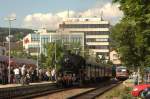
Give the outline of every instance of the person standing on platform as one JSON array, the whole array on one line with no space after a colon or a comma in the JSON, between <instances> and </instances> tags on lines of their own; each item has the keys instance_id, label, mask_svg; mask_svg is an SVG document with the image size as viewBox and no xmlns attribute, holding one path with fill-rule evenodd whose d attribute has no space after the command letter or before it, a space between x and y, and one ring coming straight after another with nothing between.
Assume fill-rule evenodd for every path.
<instances>
[{"instance_id":1,"label":"person standing on platform","mask_svg":"<svg viewBox=\"0 0 150 99\"><path fill-rule=\"evenodd\" d=\"M55 69L52 69L51 73L52 81L53 81L57 80L55 79L56 73Z\"/></svg>"},{"instance_id":2,"label":"person standing on platform","mask_svg":"<svg viewBox=\"0 0 150 99\"><path fill-rule=\"evenodd\" d=\"M10 72L10 83L14 83L14 76L13 67L11 67Z\"/></svg>"},{"instance_id":3,"label":"person standing on platform","mask_svg":"<svg viewBox=\"0 0 150 99\"><path fill-rule=\"evenodd\" d=\"M26 76L27 72L26 67L24 64L21 68L21 83L24 85L26 81Z\"/></svg>"},{"instance_id":4,"label":"person standing on platform","mask_svg":"<svg viewBox=\"0 0 150 99\"><path fill-rule=\"evenodd\" d=\"M31 72L30 68L27 69L26 79L26 83L28 86L31 81Z\"/></svg>"},{"instance_id":5,"label":"person standing on platform","mask_svg":"<svg viewBox=\"0 0 150 99\"><path fill-rule=\"evenodd\" d=\"M2 66L0 66L0 84L2 84Z\"/></svg>"},{"instance_id":6,"label":"person standing on platform","mask_svg":"<svg viewBox=\"0 0 150 99\"><path fill-rule=\"evenodd\" d=\"M38 81L37 71L38 70L34 69L34 82Z\"/></svg>"},{"instance_id":7,"label":"person standing on platform","mask_svg":"<svg viewBox=\"0 0 150 99\"><path fill-rule=\"evenodd\" d=\"M45 73L47 78L46 79L48 82L50 80L50 76L51 76L48 68L46 72L47 73Z\"/></svg>"},{"instance_id":8,"label":"person standing on platform","mask_svg":"<svg viewBox=\"0 0 150 99\"><path fill-rule=\"evenodd\" d=\"M39 72L39 76L38 74L39 78L39 81L42 81L42 75L43 77L42 73L43 71L40 67Z\"/></svg>"},{"instance_id":9,"label":"person standing on platform","mask_svg":"<svg viewBox=\"0 0 150 99\"><path fill-rule=\"evenodd\" d=\"M21 75L24 76L25 76L26 72L26 66L24 64L21 69Z\"/></svg>"},{"instance_id":10,"label":"person standing on platform","mask_svg":"<svg viewBox=\"0 0 150 99\"><path fill-rule=\"evenodd\" d=\"M133 76L134 78L134 85L138 85L138 75L135 71L133 75L135 76Z\"/></svg>"},{"instance_id":11,"label":"person standing on platform","mask_svg":"<svg viewBox=\"0 0 150 99\"><path fill-rule=\"evenodd\" d=\"M7 76L8 72L8 70L4 65L2 68L2 84L7 84L8 82L8 74Z\"/></svg>"},{"instance_id":12,"label":"person standing on platform","mask_svg":"<svg viewBox=\"0 0 150 99\"><path fill-rule=\"evenodd\" d=\"M18 67L17 66L14 70L15 79L15 83L19 84L20 82L20 72Z\"/></svg>"}]
</instances>

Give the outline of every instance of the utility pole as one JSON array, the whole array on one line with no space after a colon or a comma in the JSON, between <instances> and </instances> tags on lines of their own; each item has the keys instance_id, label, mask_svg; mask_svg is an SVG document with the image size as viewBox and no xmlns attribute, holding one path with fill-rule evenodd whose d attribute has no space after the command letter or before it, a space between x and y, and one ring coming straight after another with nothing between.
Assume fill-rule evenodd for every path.
<instances>
[{"instance_id":1,"label":"utility pole","mask_svg":"<svg viewBox=\"0 0 150 99\"><path fill-rule=\"evenodd\" d=\"M39 57L39 48L37 48L37 76L39 76L39 61L38 63Z\"/></svg>"},{"instance_id":2,"label":"utility pole","mask_svg":"<svg viewBox=\"0 0 150 99\"><path fill-rule=\"evenodd\" d=\"M38 42L37 53L37 76L39 76L39 48L40 50L39 45L40 47L39 42L40 40L38 38ZM39 33L38 33L39 35L41 34Z\"/></svg>"},{"instance_id":3,"label":"utility pole","mask_svg":"<svg viewBox=\"0 0 150 99\"><path fill-rule=\"evenodd\" d=\"M16 17L12 16L8 16L10 17L7 17L3 20L7 20L9 24L9 38L8 36L9 40L9 59L8 72L8 82L11 83L11 79L10 70L10 47L11 39L10 41L11 36L10 38L11 28L11 21L17 20L16 19Z\"/></svg>"},{"instance_id":4,"label":"utility pole","mask_svg":"<svg viewBox=\"0 0 150 99\"><path fill-rule=\"evenodd\" d=\"M56 63L57 59L56 61L56 53L57 55L56 51L57 53L56 44L56 39L55 41L55 71L56 69Z\"/></svg>"},{"instance_id":5,"label":"utility pole","mask_svg":"<svg viewBox=\"0 0 150 99\"><path fill-rule=\"evenodd\" d=\"M57 40L55 38L55 80L57 80L56 69L58 68L56 67L57 61L57 57L56 59L57 53L57 47L56 42Z\"/></svg>"},{"instance_id":6,"label":"utility pole","mask_svg":"<svg viewBox=\"0 0 150 99\"><path fill-rule=\"evenodd\" d=\"M11 22L12 21L8 20L9 22L9 65L8 69L9 67L8 76L8 82L11 83L11 79L10 70L10 42L11 38L10 40L10 34Z\"/></svg>"},{"instance_id":7,"label":"utility pole","mask_svg":"<svg viewBox=\"0 0 150 99\"><path fill-rule=\"evenodd\" d=\"M36 34L37 32L38 37L37 46L38 44L37 51L37 76L39 76L39 59L41 58L38 56L41 55L41 32L39 31L35 31ZM39 53L40 51L40 54Z\"/></svg>"}]
</instances>

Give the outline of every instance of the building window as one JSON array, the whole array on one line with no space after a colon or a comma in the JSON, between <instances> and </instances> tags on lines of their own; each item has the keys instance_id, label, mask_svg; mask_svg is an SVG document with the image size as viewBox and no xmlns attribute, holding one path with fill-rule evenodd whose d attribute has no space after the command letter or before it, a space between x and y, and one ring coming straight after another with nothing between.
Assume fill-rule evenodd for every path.
<instances>
[{"instance_id":1,"label":"building window","mask_svg":"<svg viewBox=\"0 0 150 99\"><path fill-rule=\"evenodd\" d=\"M84 32L88 35L109 35L109 31L88 31L90 32Z\"/></svg>"},{"instance_id":2,"label":"building window","mask_svg":"<svg viewBox=\"0 0 150 99\"><path fill-rule=\"evenodd\" d=\"M90 38L86 39L86 42L108 42L110 40L107 38Z\"/></svg>"},{"instance_id":3,"label":"building window","mask_svg":"<svg viewBox=\"0 0 150 99\"><path fill-rule=\"evenodd\" d=\"M109 53L107 52L98 52L95 54L105 56L109 56Z\"/></svg>"},{"instance_id":4,"label":"building window","mask_svg":"<svg viewBox=\"0 0 150 99\"><path fill-rule=\"evenodd\" d=\"M108 42L108 38L100 38L96 39L96 41L101 42Z\"/></svg>"},{"instance_id":5,"label":"building window","mask_svg":"<svg viewBox=\"0 0 150 99\"><path fill-rule=\"evenodd\" d=\"M31 34L31 42L35 42L39 41L39 35L35 34Z\"/></svg>"},{"instance_id":6,"label":"building window","mask_svg":"<svg viewBox=\"0 0 150 99\"><path fill-rule=\"evenodd\" d=\"M109 24L64 24L59 26L62 28L109 28Z\"/></svg>"},{"instance_id":7,"label":"building window","mask_svg":"<svg viewBox=\"0 0 150 99\"><path fill-rule=\"evenodd\" d=\"M91 45L89 46L88 47L88 48L93 49L109 49L109 46L105 45Z\"/></svg>"}]
</instances>

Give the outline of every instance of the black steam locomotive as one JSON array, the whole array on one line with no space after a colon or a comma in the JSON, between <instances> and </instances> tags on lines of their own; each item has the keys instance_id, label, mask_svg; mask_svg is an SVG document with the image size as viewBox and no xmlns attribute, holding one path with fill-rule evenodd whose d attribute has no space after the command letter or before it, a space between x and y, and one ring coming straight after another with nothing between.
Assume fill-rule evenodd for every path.
<instances>
[{"instance_id":1,"label":"black steam locomotive","mask_svg":"<svg viewBox=\"0 0 150 99\"><path fill-rule=\"evenodd\" d=\"M58 75L58 83L64 86L81 85L84 83L88 83L102 81L109 80L112 76L112 68L107 66L101 65L103 64L93 63L89 62L86 60L81 56L71 53L66 53L63 57L61 64L62 65Z\"/></svg>"}]
</instances>

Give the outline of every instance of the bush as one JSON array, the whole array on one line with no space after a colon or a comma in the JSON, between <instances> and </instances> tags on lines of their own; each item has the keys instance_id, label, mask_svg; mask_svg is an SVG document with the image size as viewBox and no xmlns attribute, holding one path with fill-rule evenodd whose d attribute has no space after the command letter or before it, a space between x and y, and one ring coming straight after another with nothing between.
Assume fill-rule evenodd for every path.
<instances>
[{"instance_id":1,"label":"bush","mask_svg":"<svg viewBox=\"0 0 150 99\"><path fill-rule=\"evenodd\" d=\"M132 95L130 93L132 89L133 88L128 87L124 87L126 88L123 90L122 96L121 94L121 99L133 99Z\"/></svg>"}]
</instances>

